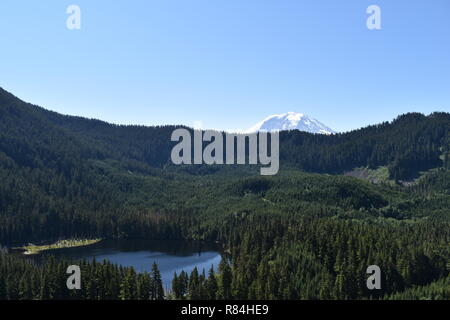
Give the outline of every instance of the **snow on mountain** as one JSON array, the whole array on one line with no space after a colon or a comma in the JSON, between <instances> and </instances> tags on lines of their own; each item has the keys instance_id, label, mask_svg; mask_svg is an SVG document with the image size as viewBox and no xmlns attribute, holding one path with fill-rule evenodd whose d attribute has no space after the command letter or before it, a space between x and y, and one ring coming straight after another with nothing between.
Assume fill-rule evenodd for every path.
<instances>
[{"instance_id":1,"label":"snow on mountain","mask_svg":"<svg viewBox=\"0 0 450 320\"><path fill-rule=\"evenodd\" d=\"M296 130L304 131L312 133L325 134L332 134L336 132L317 120L306 115L301 113L291 112L282 114L272 115L268 117L262 121L256 124L244 132L249 133L261 131L265 131L269 132L273 131Z\"/></svg>"}]
</instances>

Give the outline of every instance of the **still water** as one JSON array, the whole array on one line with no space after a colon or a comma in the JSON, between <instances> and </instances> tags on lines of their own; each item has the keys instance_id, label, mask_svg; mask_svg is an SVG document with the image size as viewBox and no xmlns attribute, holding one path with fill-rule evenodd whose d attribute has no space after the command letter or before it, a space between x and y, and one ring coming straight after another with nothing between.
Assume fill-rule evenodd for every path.
<instances>
[{"instance_id":1,"label":"still water","mask_svg":"<svg viewBox=\"0 0 450 320\"><path fill-rule=\"evenodd\" d=\"M213 244L207 244L198 242L163 240L105 240L90 246L52 250L42 253L42 255L52 255L58 258L79 259L93 260L100 261L107 260L113 263L124 266L133 266L137 272L151 271L152 262L156 262L161 273L163 284L165 288L170 288L174 272L178 274L183 270L190 273L196 266L200 273L204 268L206 275L212 265L216 271L221 259L218 247Z\"/></svg>"}]
</instances>

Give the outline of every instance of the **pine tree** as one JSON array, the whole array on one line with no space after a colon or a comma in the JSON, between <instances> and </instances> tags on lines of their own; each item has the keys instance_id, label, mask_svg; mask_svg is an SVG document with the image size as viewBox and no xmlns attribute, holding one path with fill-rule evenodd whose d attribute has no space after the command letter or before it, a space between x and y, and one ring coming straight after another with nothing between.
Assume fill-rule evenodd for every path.
<instances>
[{"instance_id":1,"label":"pine tree","mask_svg":"<svg viewBox=\"0 0 450 320\"><path fill-rule=\"evenodd\" d=\"M224 299L227 300L232 298L231 294L232 284L232 273L231 268L226 260L227 259L222 259L221 263L219 265L219 271L220 275L219 280L219 295L220 299Z\"/></svg>"},{"instance_id":2,"label":"pine tree","mask_svg":"<svg viewBox=\"0 0 450 320\"><path fill-rule=\"evenodd\" d=\"M206 297L210 300L215 300L217 296L218 286L217 280L215 276L214 268L212 265L209 271L207 283L207 287L208 297Z\"/></svg>"},{"instance_id":3,"label":"pine tree","mask_svg":"<svg viewBox=\"0 0 450 320\"><path fill-rule=\"evenodd\" d=\"M189 296L191 300L196 300L200 299L200 287L199 276L198 271L196 266L191 273L190 277L189 278Z\"/></svg>"},{"instance_id":4,"label":"pine tree","mask_svg":"<svg viewBox=\"0 0 450 320\"><path fill-rule=\"evenodd\" d=\"M164 292L161 275L157 265L156 263L153 263L151 273L152 282L151 287L151 293L150 298L153 300L163 300L164 298Z\"/></svg>"},{"instance_id":5,"label":"pine tree","mask_svg":"<svg viewBox=\"0 0 450 320\"><path fill-rule=\"evenodd\" d=\"M120 291L119 298L122 300L131 300L136 299L137 296L136 291L136 274L133 268L127 268L126 274L125 275L120 285Z\"/></svg>"}]
</instances>

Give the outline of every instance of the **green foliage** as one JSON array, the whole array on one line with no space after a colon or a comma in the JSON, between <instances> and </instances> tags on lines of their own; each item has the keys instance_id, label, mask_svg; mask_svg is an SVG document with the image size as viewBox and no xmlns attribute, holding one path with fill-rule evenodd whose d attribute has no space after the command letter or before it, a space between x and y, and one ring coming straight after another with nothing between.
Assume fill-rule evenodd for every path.
<instances>
[{"instance_id":1,"label":"green foliage","mask_svg":"<svg viewBox=\"0 0 450 320\"><path fill-rule=\"evenodd\" d=\"M450 300L450 276L433 282L428 285L424 286L417 286L404 291L404 292L394 294L386 297L386 299L397 300Z\"/></svg>"},{"instance_id":2,"label":"green foliage","mask_svg":"<svg viewBox=\"0 0 450 320\"><path fill-rule=\"evenodd\" d=\"M100 121L60 115L23 102L0 88L0 244L16 245L71 238L117 238L188 239L220 242L225 256L216 274L212 269L207 275L196 269L189 275L184 272L174 276L172 287L175 299L347 299L447 298L450 228L449 144L450 114L444 113L403 115L391 122L331 136L310 134L296 131L281 133L280 146L282 171L275 177L259 177L256 168L248 166L172 166L170 160L172 127L117 126ZM65 290L65 261L47 261L40 265L2 252L0 256L0 299L162 299L164 295L157 265L153 266L151 273L140 273L105 262L82 263L83 289L76 293ZM367 265L378 264L383 272L383 290L375 292L368 291L365 285ZM369 168L382 181L378 184L338 175L360 167ZM408 180L425 171L423 175L412 185L382 183L387 179Z\"/></svg>"},{"instance_id":3,"label":"green foliage","mask_svg":"<svg viewBox=\"0 0 450 320\"><path fill-rule=\"evenodd\" d=\"M0 250L0 300L47 300L51 299L60 300L81 300L85 299L92 300L149 300L164 299L164 295L160 276L154 276L160 272L154 264L152 270L152 277L147 273L136 273L133 268L114 265L106 261L100 263L96 262L57 260L51 257L37 264L30 260L15 255L7 254L5 250ZM81 290L68 290L66 286L67 277L66 270L72 264L80 265L81 272Z\"/></svg>"}]
</instances>

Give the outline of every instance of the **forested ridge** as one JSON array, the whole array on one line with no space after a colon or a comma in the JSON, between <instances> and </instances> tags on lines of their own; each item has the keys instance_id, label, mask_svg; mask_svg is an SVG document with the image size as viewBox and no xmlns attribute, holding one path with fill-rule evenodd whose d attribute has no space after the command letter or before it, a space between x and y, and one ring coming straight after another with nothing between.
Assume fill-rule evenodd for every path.
<instances>
[{"instance_id":1,"label":"forested ridge","mask_svg":"<svg viewBox=\"0 0 450 320\"><path fill-rule=\"evenodd\" d=\"M448 280L450 268L450 134L450 113L434 113L428 116L415 113L403 115L392 121L341 134L326 136L295 131L282 133L280 139L280 173L272 177L260 177L256 168L249 166L174 166L170 163L171 136L174 126L152 127L113 125L100 121L62 115L25 103L0 88L0 244L8 246L26 243L69 238L118 238L185 239L217 241L223 246L224 258L219 270L176 275L169 298L186 299L406 299L448 299ZM66 276L48 281L50 276L69 262L49 261L41 265L1 252L0 257L0 299L156 299L162 296L149 295L149 288L158 284L150 275L100 262L82 264L89 275L81 292L69 294L56 289L65 285ZM375 184L340 174L358 167L374 168L387 167L390 181ZM383 271L382 291L369 291L365 284L367 266L377 264ZM101 274L113 275L114 279L109 289L102 281ZM99 281L101 290L95 294L89 291L92 281ZM405 185L394 181L409 181Z\"/></svg>"},{"instance_id":2,"label":"forested ridge","mask_svg":"<svg viewBox=\"0 0 450 320\"><path fill-rule=\"evenodd\" d=\"M18 164L24 166L54 168L63 170L65 175L70 175L69 169L82 160L91 159L103 160L110 159L120 161L123 167L145 172L152 172L151 168L163 168L170 164L170 152L175 143L170 141L170 136L175 126L152 127L116 125L97 120L63 115L26 103L0 88L0 104L1 152ZM370 126L349 132L330 135L313 134L297 131L282 132L280 139L280 154L282 167L289 167L309 172L326 173L341 173L356 167L366 166L372 168L379 166L388 166L393 179L407 179L416 176L420 171L436 167L449 167L450 137L449 138L450 113L436 112L428 116L418 113L405 114L392 121Z\"/></svg>"}]
</instances>

